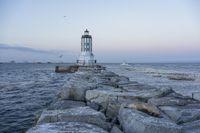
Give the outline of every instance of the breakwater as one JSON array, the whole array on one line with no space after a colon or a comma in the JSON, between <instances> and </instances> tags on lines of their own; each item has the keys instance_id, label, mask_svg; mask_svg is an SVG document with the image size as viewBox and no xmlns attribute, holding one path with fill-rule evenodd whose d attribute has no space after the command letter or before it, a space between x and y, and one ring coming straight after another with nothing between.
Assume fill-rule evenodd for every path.
<instances>
[{"instance_id":1,"label":"breakwater","mask_svg":"<svg viewBox=\"0 0 200 133\"><path fill-rule=\"evenodd\" d=\"M48 108L43 111L35 126L27 131L28 133L41 132L93 132L91 133L97 132L108 133L106 132L118 133L122 132L129 133L139 133L143 132L152 133L161 132L165 133L172 132L198 132L200 129L200 102L192 98L180 95L168 87L164 87L158 88L132 81L130 81L128 77L121 76L106 70L81 68L77 70L62 88L56 100L54 100Z\"/></svg>"}]
</instances>

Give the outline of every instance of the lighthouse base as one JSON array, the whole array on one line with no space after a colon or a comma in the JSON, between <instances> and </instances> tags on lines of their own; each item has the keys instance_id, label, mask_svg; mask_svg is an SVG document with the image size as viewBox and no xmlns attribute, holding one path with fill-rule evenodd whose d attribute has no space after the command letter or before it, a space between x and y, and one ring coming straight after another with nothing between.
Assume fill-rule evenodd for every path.
<instances>
[{"instance_id":1,"label":"lighthouse base","mask_svg":"<svg viewBox=\"0 0 200 133\"><path fill-rule=\"evenodd\" d=\"M77 60L77 64L81 66L91 66L96 64L96 60L86 60L88 61L84 60Z\"/></svg>"},{"instance_id":2,"label":"lighthouse base","mask_svg":"<svg viewBox=\"0 0 200 133\"><path fill-rule=\"evenodd\" d=\"M96 64L96 60L94 59L94 55L92 53L86 52L82 52L81 55L80 54L78 61L77 59L77 64L81 66L90 66Z\"/></svg>"}]
</instances>

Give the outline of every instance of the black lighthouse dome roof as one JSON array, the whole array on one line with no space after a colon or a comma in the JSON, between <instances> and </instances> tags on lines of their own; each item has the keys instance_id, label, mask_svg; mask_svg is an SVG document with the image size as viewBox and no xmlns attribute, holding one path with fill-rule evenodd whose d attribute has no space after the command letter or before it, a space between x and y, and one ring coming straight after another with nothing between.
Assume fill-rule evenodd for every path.
<instances>
[{"instance_id":1,"label":"black lighthouse dome roof","mask_svg":"<svg viewBox=\"0 0 200 133\"><path fill-rule=\"evenodd\" d=\"M93 36L89 35L89 31L87 29L84 31L84 35L82 35L82 38L93 38L91 37Z\"/></svg>"},{"instance_id":2,"label":"black lighthouse dome roof","mask_svg":"<svg viewBox=\"0 0 200 133\"><path fill-rule=\"evenodd\" d=\"M89 32L86 28L85 32L89 33Z\"/></svg>"}]
</instances>

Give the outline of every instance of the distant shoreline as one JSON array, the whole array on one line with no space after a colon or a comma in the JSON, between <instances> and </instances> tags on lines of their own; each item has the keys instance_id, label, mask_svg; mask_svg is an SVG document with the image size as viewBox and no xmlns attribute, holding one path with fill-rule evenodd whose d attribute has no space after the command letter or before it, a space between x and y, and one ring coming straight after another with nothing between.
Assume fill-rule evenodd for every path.
<instances>
[{"instance_id":1,"label":"distant shoreline","mask_svg":"<svg viewBox=\"0 0 200 133\"><path fill-rule=\"evenodd\" d=\"M73 62L0 62L0 64L76 64ZM134 63L128 62L128 64L200 64L200 62L176 62L178 63L174 62L143 62L139 63L141 62L136 62ZM112 63L106 62L101 62L98 64L121 64L121 62L116 62Z\"/></svg>"}]
</instances>

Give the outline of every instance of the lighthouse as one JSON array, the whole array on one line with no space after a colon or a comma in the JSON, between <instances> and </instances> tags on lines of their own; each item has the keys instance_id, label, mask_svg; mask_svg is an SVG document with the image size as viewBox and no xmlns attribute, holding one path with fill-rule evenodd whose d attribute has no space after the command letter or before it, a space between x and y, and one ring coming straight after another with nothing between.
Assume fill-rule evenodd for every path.
<instances>
[{"instance_id":1,"label":"lighthouse","mask_svg":"<svg viewBox=\"0 0 200 133\"><path fill-rule=\"evenodd\" d=\"M92 52L92 37L93 36L89 35L89 31L87 29L84 31L84 35L82 35L81 40L81 53L77 61L77 64L80 65L84 66L88 66L96 64L96 59L95 61L94 56Z\"/></svg>"}]
</instances>

